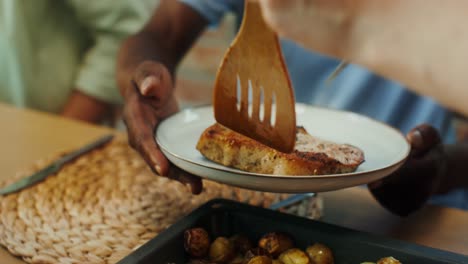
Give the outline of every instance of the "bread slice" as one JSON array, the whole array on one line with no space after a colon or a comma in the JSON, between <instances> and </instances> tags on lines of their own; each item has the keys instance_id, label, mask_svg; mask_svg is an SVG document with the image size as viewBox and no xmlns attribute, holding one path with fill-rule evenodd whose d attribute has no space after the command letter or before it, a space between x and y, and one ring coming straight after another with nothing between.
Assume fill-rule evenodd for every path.
<instances>
[{"instance_id":1,"label":"bread slice","mask_svg":"<svg viewBox=\"0 0 468 264\"><path fill-rule=\"evenodd\" d=\"M298 127L297 131L296 144L293 152L289 153L284 153L271 148L221 125L217 123L204 130L197 144L196 148L207 158L215 162L242 170L255 173L283 175L314 175L344 173L355 171L360 164L365 161L363 151L353 146L345 144L339 144L317 138L312 136L302 127Z\"/></svg>"}]
</instances>

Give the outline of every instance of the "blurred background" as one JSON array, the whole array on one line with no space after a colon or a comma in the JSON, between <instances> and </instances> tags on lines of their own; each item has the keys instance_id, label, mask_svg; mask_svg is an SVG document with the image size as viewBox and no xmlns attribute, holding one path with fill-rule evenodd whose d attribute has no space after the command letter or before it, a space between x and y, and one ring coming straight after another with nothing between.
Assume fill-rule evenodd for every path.
<instances>
[{"instance_id":1,"label":"blurred background","mask_svg":"<svg viewBox=\"0 0 468 264\"><path fill-rule=\"evenodd\" d=\"M187 107L211 103L211 95L216 74L217 69L230 43L235 36L236 28L236 17L232 14L228 14L223 20L219 27L215 29L210 28L204 32L202 36L183 60L178 70L176 86L177 88L176 93L178 97L181 107Z\"/></svg>"}]
</instances>

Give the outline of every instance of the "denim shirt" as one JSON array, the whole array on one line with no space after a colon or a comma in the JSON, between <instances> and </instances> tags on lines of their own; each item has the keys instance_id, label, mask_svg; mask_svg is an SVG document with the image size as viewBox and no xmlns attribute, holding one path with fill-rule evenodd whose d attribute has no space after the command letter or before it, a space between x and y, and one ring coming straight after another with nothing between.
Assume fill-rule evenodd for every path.
<instances>
[{"instance_id":1,"label":"denim shirt","mask_svg":"<svg viewBox=\"0 0 468 264\"><path fill-rule=\"evenodd\" d=\"M325 81L339 63L336 59L307 50L290 40L286 39L281 39L282 50L293 85L296 101L313 105L330 108L346 110L362 114L391 125L406 133L419 124L428 123L438 129L445 143L452 143L456 140L452 121L453 113L446 109L430 98L418 95L406 89L403 85L374 74L366 69L357 65L350 65L342 71L331 84L327 85ZM190 6L208 20L211 26L216 26L227 12L235 13L241 22L244 1L238 0L178 0ZM443 205L468 209L468 195L466 190L458 190L446 195L433 197L431 202Z\"/></svg>"},{"instance_id":2,"label":"denim shirt","mask_svg":"<svg viewBox=\"0 0 468 264\"><path fill-rule=\"evenodd\" d=\"M369 71L357 65L350 65L329 85L325 84L326 79L339 63L337 59L314 53L287 39L281 39L282 52L283 52L294 89L296 101L324 107L347 110L359 113L387 123L399 129L404 133L422 123L429 123L438 129L446 143L453 142L455 136L451 121L452 113L429 98L417 95L400 84L376 75ZM239 21L243 11L243 1L239 0L178 0L192 7L208 20L211 26L216 26L227 12L232 12L238 15Z\"/></svg>"}]
</instances>

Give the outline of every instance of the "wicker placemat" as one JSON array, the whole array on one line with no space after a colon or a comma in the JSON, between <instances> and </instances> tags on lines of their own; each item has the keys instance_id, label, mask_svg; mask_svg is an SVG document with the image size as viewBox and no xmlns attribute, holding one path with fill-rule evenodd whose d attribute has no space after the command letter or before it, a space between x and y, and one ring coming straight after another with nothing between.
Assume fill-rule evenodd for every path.
<instances>
[{"instance_id":1,"label":"wicker placemat","mask_svg":"<svg viewBox=\"0 0 468 264\"><path fill-rule=\"evenodd\" d=\"M43 182L16 194L0 197L0 242L8 251L30 263L115 263L198 206L211 199L219 197L241 201L260 206L267 206L274 202L286 197L286 195L257 192L227 186L208 181L204 181L205 189L201 195L192 196L182 184L153 175L144 162L127 144L124 139L116 139L104 148L96 150L67 165L57 174L49 177ZM46 165L52 158L39 161L31 168L18 174L15 178L23 177Z\"/></svg>"}]
</instances>

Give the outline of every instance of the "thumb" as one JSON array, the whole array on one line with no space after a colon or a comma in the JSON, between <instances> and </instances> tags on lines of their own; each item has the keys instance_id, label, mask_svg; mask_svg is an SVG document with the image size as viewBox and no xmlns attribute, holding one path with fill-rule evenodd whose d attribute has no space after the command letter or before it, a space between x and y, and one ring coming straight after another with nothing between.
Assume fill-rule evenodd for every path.
<instances>
[{"instance_id":1,"label":"thumb","mask_svg":"<svg viewBox=\"0 0 468 264\"><path fill-rule=\"evenodd\" d=\"M132 80L136 86L140 94L146 97L155 97L156 99L163 100L168 97L169 97L172 91L172 78L170 73L166 66L163 65L163 64L152 61L145 61L138 66L133 75L133 79Z\"/></svg>"},{"instance_id":2,"label":"thumb","mask_svg":"<svg viewBox=\"0 0 468 264\"><path fill-rule=\"evenodd\" d=\"M411 145L411 156L418 157L422 156L429 151L435 146L441 143L441 138L437 130L433 127L427 124L422 124L412 129L407 135L407 139Z\"/></svg>"}]
</instances>

